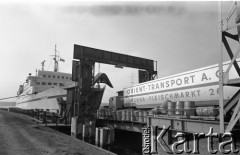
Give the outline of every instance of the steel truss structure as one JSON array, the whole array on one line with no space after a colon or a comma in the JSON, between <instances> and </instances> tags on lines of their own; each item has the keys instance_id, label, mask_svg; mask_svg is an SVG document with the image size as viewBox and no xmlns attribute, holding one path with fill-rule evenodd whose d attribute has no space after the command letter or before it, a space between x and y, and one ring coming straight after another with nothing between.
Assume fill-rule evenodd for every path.
<instances>
[{"instance_id":1,"label":"steel truss structure","mask_svg":"<svg viewBox=\"0 0 240 155\"><path fill-rule=\"evenodd\" d=\"M223 94L223 90L224 86L240 87L240 68L236 60L240 51L240 43L237 48L234 54L227 40L227 38L229 38L235 41L239 42L240 26L240 20L237 18L240 17L240 8L238 5L239 2L234 2L229 12L228 16L224 19L222 19L222 5L220 1L219 4L219 43L220 41L219 48L220 52L219 63L219 74L220 72L219 81L219 100L220 116L219 114L220 122L220 133L229 132L231 132L239 119L240 119L240 112L239 114L240 106L240 90L236 92L236 93L224 106L223 101L224 99ZM225 72L223 70L223 55L222 44L224 45L227 52L231 60ZM225 128L224 121L224 114L225 114L231 110L232 109L234 109L232 116L227 126ZM232 67L233 65L239 77L239 78L230 81L229 78L229 72ZM233 13L237 13L236 24L230 25L229 22L232 17ZM237 28L238 32L237 34L232 34L227 31L234 29L232 28Z\"/></svg>"}]
</instances>

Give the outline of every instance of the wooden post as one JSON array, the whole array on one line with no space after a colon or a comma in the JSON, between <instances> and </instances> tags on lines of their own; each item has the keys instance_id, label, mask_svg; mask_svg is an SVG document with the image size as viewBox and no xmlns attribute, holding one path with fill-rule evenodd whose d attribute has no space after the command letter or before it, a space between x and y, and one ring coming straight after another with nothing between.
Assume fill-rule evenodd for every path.
<instances>
[{"instance_id":1,"label":"wooden post","mask_svg":"<svg viewBox=\"0 0 240 155\"><path fill-rule=\"evenodd\" d=\"M100 147L105 147L107 143L108 138L107 135L107 130L103 128L100 128Z\"/></svg>"},{"instance_id":2,"label":"wooden post","mask_svg":"<svg viewBox=\"0 0 240 155\"><path fill-rule=\"evenodd\" d=\"M77 117L72 117L71 122L71 136L76 138L77 136Z\"/></svg>"},{"instance_id":3,"label":"wooden post","mask_svg":"<svg viewBox=\"0 0 240 155\"><path fill-rule=\"evenodd\" d=\"M83 129L82 136L82 140L85 141L87 137L88 133L88 125L87 124L83 124Z\"/></svg>"},{"instance_id":4,"label":"wooden post","mask_svg":"<svg viewBox=\"0 0 240 155\"><path fill-rule=\"evenodd\" d=\"M76 138L81 139L82 138L83 130L83 123L79 122L78 121L77 125Z\"/></svg>"},{"instance_id":5,"label":"wooden post","mask_svg":"<svg viewBox=\"0 0 240 155\"><path fill-rule=\"evenodd\" d=\"M91 143L94 141L95 133L96 135L95 128L96 130L95 125L96 127L95 123L96 125L95 121L90 121L89 124L89 142Z\"/></svg>"},{"instance_id":6,"label":"wooden post","mask_svg":"<svg viewBox=\"0 0 240 155\"><path fill-rule=\"evenodd\" d=\"M98 146L99 146L100 134L100 128L97 127L95 133L95 145Z\"/></svg>"}]
</instances>

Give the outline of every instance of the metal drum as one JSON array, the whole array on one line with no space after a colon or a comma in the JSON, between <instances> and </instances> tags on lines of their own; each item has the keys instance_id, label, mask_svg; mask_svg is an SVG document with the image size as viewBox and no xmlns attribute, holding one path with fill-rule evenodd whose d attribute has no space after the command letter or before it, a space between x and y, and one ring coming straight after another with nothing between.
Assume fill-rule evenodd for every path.
<instances>
[{"instance_id":1,"label":"metal drum","mask_svg":"<svg viewBox=\"0 0 240 155\"><path fill-rule=\"evenodd\" d=\"M163 102L160 107L160 112L164 114L166 114L168 108L168 104L169 100L167 100Z\"/></svg>"},{"instance_id":2,"label":"metal drum","mask_svg":"<svg viewBox=\"0 0 240 155\"><path fill-rule=\"evenodd\" d=\"M119 110L117 112L117 120L122 120L122 112L123 111Z\"/></svg>"},{"instance_id":3,"label":"metal drum","mask_svg":"<svg viewBox=\"0 0 240 155\"><path fill-rule=\"evenodd\" d=\"M197 115L200 116L217 116L219 113L218 108L216 108L212 106L210 107L197 107L196 112Z\"/></svg>"},{"instance_id":4,"label":"metal drum","mask_svg":"<svg viewBox=\"0 0 240 155\"><path fill-rule=\"evenodd\" d=\"M139 113L140 115L139 111L134 111L135 118L138 123L139 121Z\"/></svg>"},{"instance_id":5,"label":"metal drum","mask_svg":"<svg viewBox=\"0 0 240 155\"><path fill-rule=\"evenodd\" d=\"M162 112L162 108L161 110L160 106L158 106L149 111L150 116L151 115L155 115L163 113Z\"/></svg>"},{"instance_id":6,"label":"metal drum","mask_svg":"<svg viewBox=\"0 0 240 155\"><path fill-rule=\"evenodd\" d=\"M179 115L183 115L184 113L184 102L182 101L177 101L176 104L176 113L174 114Z\"/></svg>"},{"instance_id":7,"label":"metal drum","mask_svg":"<svg viewBox=\"0 0 240 155\"><path fill-rule=\"evenodd\" d=\"M112 111L112 118L115 120L117 120L117 112L116 111Z\"/></svg>"},{"instance_id":8,"label":"metal drum","mask_svg":"<svg viewBox=\"0 0 240 155\"><path fill-rule=\"evenodd\" d=\"M139 122L142 122L143 124L144 120L144 113L141 109L141 111L139 111Z\"/></svg>"},{"instance_id":9,"label":"metal drum","mask_svg":"<svg viewBox=\"0 0 240 155\"><path fill-rule=\"evenodd\" d=\"M185 115L188 116L195 116L196 111L195 106L195 102L189 101L185 101L184 103Z\"/></svg>"},{"instance_id":10,"label":"metal drum","mask_svg":"<svg viewBox=\"0 0 240 155\"><path fill-rule=\"evenodd\" d=\"M122 110L122 121L125 121L126 119L126 110Z\"/></svg>"},{"instance_id":11,"label":"metal drum","mask_svg":"<svg viewBox=\"0 0 240 155\"><path fill-rule=\"evenodd\" d=\"M168 115L174 115L175 113L176 103L174 102L169 101L168 104Z\"/></svg>"},{"instance_id":12,"label":"metal drum","mask_svg":"<svg viewBox=\"0 0 240 155\"><path fill-rule=\"evenodd\" d=\"M132 109L128 109L127 112L126 116L127 114L127 121L131 121L131 117Z\"/></svg>"},{"instance_id":13,"label":"metal drum","mask_svg":"<svg viewBox=\"0 0 240 155\"><path fill-rule=\"evenodd\" d=\"M148 111L143 111L144 121L144 123L148 123L147 122L148 117L147 117L149 113Z\"/></svg>"}]
</instances>

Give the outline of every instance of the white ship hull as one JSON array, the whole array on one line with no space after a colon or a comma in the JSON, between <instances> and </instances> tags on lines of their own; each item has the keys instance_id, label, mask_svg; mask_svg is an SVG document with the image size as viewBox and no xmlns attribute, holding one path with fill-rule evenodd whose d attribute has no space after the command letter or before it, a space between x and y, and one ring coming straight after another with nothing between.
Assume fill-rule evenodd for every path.
<instances>
[{"instance_id":1,"label":"white ship hull","mask_svg":"<svg viewBox=\"0 0 240 155\"><path fill-rule=\"evenodd\" d=\"M35 94L23 96L21 96L17 99L16 106L16 107L24 109L48 109L52 111L59 110L60 108L60 107L57 101L57 98L62 97L63 97L64 100L66 100L66 95L67 91L60 87L53 87L55 88L50 88L42 92L40 92L35 95Z\"/></svg>"}]
</instances>

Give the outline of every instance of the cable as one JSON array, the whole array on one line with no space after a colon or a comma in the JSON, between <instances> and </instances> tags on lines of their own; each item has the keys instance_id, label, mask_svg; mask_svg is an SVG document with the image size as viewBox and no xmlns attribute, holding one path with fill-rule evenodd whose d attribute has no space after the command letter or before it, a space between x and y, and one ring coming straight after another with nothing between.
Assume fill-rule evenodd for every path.
<instances>
[{"instance_id":1,"label":"cable","mask_svg":"<svg viewBox=\"0 0 240 155\"><path fill-rule=\"evenodd\" d=\"M52 63L52 56L50 56L50 62L48 66L48 69L46 70L49 70L49 68Z\"/></svg>"}]
</instances>

